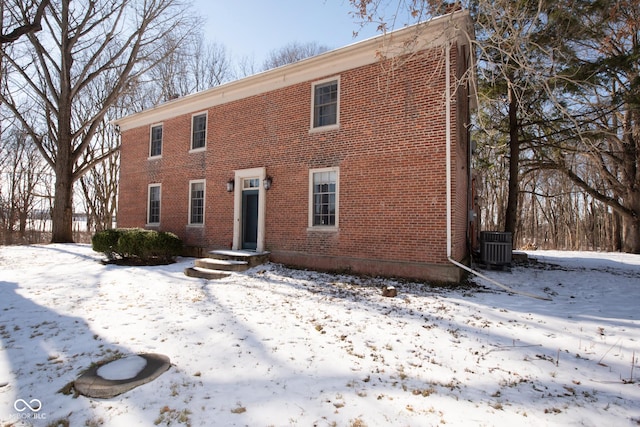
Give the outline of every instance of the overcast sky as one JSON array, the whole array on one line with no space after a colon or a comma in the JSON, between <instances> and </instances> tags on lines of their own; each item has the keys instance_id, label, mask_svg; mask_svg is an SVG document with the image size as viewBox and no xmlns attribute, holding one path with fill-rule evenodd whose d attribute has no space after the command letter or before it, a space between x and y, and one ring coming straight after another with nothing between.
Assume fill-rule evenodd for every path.
<instances>
[{"instance_id":1,"label":"overcast sky","mask_svg":"<svg viewBox=\"0 0 640 427\"><path fill-rule=\"evenodd\" d=\"M358 19L348 13L354 11L347 0L246 0L242 1L226 0L194 0L194 6L206 20L205 33L207 39L223 45L236 61L244 57L254 57L256 65L261 65L268 53L295 41L301 43L316 42L331 49L339 48L376 35L376 26L369 26L360 31L360 35L354 39L353 32L360 30Z\"/></svg>"}]
</instances>

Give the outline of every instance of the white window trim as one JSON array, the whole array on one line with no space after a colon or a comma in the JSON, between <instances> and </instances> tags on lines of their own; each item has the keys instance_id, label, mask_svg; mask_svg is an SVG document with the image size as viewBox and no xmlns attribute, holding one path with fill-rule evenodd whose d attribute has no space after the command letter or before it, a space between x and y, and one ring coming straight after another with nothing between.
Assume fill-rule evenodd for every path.
<instances>
[{"instance_id":1,"label":"white window trim","mask_svg":"<svg viewBox=\"0 0 640 427\"><path fill-rule=\"evenodd\" d=\"M189 152L196 152L205 151L207 147L207 140L208 134L207 130L208 126L208 111L202 111L197 113L192 114L191 119L190 148ZM194 117L204 115L205 115L205 146L197 148L193 148L193 134L194 128L193 130Z\"/></svg>"},{"instance_id":2,"label":"white window trim","mask_svg":"<svg viewBox=\"0 0 640 427\"><path fill-rule=\"evenodd\" d=\"M189 183L188 198L189 196L188 203L188 225L191 227L204 227L205 222L206 202L206 179L199 179L197 180L190 180ZM191 214L192 212L192 184L203 183L203 219L202 223L191 223L192 218Z\"/></svg>"},{"instance_id":3,"label":"white window trim","mask_svg":"<svg viewBox=\"0 0 640 427\"><path fill-rule=\"evenodd\" d=\"M146 222L145 220L147 226L159 226L162 218L162 183L152 183L148 185L147 199L146 202ZM159 218L160 222L155 222L153 223L149 222L150 216L150 209L149 211L151 187L159 187L159 199L160 205Z\"/></svg>"},{"instance_id":4,"label":"white window trim","mask_svg":"<svg viewBox=\"0 0 640 427\"><path fill-rule=\"evenodd\" d=\"M308 231L337 231L339 228L339 216L340 172L340 167L330 167L328 168L309 169L308 210ZM313 178L315 173L320 173L323 172L336 172L335 209L335 225L313 225L314 215L314 205Z\"/></svg>"},{"instance_id":5,"label":"white window trim","mask_svg":"<svg viewBox=\"0 0 640 427\"><path fill-rule=\"evenodd\" d=\"M341 90L341 86L340 75L313 82L311 85L310 128L310 133L321 132L339 129L340 127L340 106ZM315 107L315 88L319 85L328 83L336 80L337 84L337 95L336 118L336 123L332 125L328 125L316 127L314 127Z\"/></svg>"},{"instance_id":6,"label":"white window trim","mask_svg":"<svg viewBox=\"0 0 640 427\"><path fill-rule=\"evenodd\" d=\"M161 158L164 151L164 127L162 122L158 123L157 123L150 125L149 130L149 134L148 155L148 159L157 159ZM161 127L162 129L161 149L159 155L151 155L152 144L153 134L153 128L155 128L156 127Z\"/></svg>"}]
</instances>

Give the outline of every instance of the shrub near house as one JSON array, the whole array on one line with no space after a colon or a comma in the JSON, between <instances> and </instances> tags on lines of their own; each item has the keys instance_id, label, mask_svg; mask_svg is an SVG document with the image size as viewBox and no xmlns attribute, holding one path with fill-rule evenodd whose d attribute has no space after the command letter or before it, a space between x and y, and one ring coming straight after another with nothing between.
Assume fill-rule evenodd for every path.
<instances>
[{"instance_id":1,"label":"shrub near house","mask_svg":"<svg viewBox=\"0 0 640 427\"><path fill-rule=\"evenodd\" d=\"M94 251L104 253L108 261L117 263L151 265L166 264L172 263L182 250L182 242L174 233L135 228L131 229L124 229L106 230L96 233L92 239L92 247Z\"/></svg>"}]
</instances>

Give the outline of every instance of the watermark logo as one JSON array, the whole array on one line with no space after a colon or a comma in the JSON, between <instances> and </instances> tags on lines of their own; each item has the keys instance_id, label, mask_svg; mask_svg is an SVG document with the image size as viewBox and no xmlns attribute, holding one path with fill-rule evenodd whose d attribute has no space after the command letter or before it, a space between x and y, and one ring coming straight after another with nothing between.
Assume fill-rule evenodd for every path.
<instances>
[{"instance_id":1,"label":"watermark logo","mask_svg":"<svg viewBox=\"0 0 640 427\"><path fill-rule=\"evenodd\" d=\"M30 411L35 413L40 411L42 408L42 402L38 399L33 399L28 402L23 399L17 399L14 403L14 409L19 412L23 412L29 409Z\"/></svg>"},{"instance_id":2,"label":"watermark logo","mask_svg":"<svg viewBox=\"0 0 640 427\"><path fill-rule=\"evenodd\" d=\"M28 401L20 398L15 401L13 407L18 412L11 417L16 420L21 419L46 419L48 414L40 412L43 407L42 402L38 399L32 399Z\"/></svg>"}]
</instances>

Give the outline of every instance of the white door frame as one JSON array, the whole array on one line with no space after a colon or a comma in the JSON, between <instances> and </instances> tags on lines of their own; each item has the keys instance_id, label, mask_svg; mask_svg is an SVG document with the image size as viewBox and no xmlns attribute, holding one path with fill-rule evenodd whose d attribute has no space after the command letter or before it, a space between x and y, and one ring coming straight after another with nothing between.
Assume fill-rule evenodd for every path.
<instances>
[{"instance_id":1,"label":"white door frame","mask_svg":"<svg viewBox=\"0 0 640 427\"><path fill-rule=\"evenodd\" d=\"M259 178L260 181L258 197L258 220L257 243L256 252L263 252L265 247L265 223L266 201L266 191L262 185L266 175L266 168L261 167L249 169L236 170L234 178L234 216L233 239L232 250L240 250L242 247L242 204L243 180L247 178Z\"/></svg>"}]
</instances>

